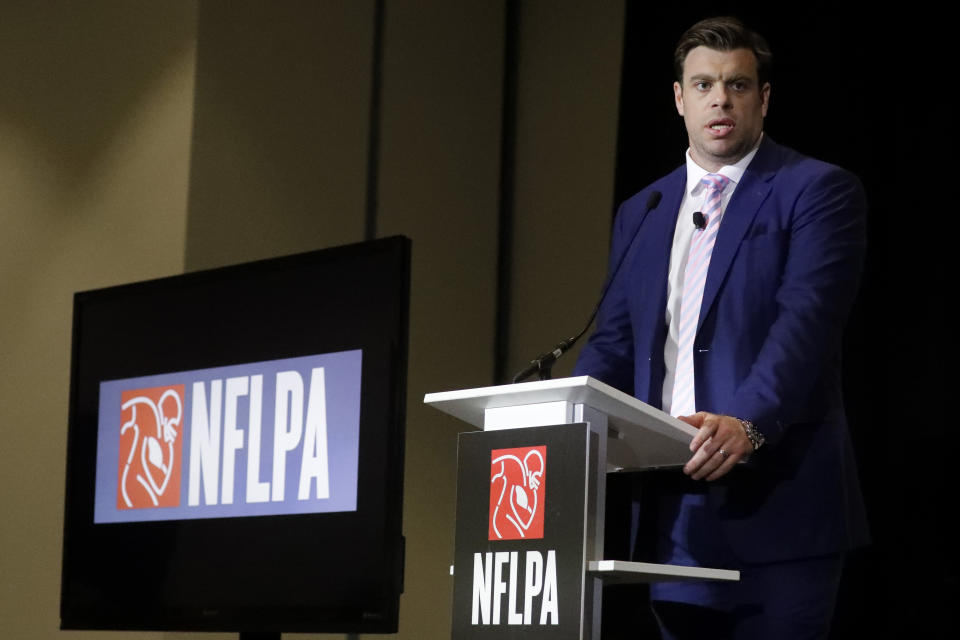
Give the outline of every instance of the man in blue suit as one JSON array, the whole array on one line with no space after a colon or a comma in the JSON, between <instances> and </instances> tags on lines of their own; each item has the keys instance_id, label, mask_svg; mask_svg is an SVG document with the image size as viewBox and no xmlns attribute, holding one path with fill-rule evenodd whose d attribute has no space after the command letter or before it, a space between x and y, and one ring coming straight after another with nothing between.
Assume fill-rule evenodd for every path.
<instances>
[{"instance_id":1,"label":"man in blue suit","mask_svg":"<svg viewBox=\"0 0 960 640\"><path fill-rule=\"evenodd\" d=\"M601 308L597 328L580 355L574 374L596 377L676 416L699 429L682 476L656 482L655 513L641 513L642 520L656 522L656 561L740 569L741 583L661 583L651 586L651 600L665 638L820 638L828 633L845 551L868 542L867 526L841 397L840 342L843 325L857 289L865 247L865 199L859 181L850 173L778 145L762 132L770 96L770 53L764 39L731 17L700 21L683 35L676 51L675 101L690 138L686 164L625 201L617 215L611 250L611 265L626 256ZM658 205L646 211L653 192L663 194Z\"/></svg>"}]
</instances>

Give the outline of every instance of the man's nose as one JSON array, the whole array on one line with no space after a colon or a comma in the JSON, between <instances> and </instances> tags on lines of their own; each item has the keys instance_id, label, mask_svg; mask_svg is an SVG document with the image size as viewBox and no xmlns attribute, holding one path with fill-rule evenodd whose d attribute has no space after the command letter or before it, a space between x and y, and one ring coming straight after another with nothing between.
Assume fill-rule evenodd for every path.
<instances>
[{"instance_id":1,"label":"man's nose","mask_svg":"<svg viewBox=\"0 0 960 640\"><path fill-rule=\"evenodd\" d=\"M722 83L717 83L712 93L712 97L711 106L720 107L722 108L730 105L730 93L727 87Z\"/></svg>"}]
</instances>

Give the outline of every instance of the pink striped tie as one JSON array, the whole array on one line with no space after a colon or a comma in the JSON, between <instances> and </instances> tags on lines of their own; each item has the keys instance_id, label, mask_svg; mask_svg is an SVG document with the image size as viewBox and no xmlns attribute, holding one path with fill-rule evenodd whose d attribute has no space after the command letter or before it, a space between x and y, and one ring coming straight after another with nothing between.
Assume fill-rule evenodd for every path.
<instances>
[{"instance_id":1,"label":"pink striped tie","mask_svg":"<svg viewBox=\"0 0 960 640\"><path fill-rule=\"evenodd\" d=\"M685 270L680 315L677 360L671 406L671 414L675 416L696 413L696 405L693 357L694 343L708 268L722 215L722 193L731 180L720 174L707 174L701 181L705 192L702 212L706 219L706 228L694 230Z\"/></svg>"}]
</instances>

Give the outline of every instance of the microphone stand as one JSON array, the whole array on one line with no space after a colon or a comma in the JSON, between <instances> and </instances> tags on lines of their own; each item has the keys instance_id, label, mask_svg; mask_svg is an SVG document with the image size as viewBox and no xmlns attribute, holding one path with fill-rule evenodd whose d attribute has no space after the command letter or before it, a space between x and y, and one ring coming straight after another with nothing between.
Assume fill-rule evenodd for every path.
<instances>
[{"instance_id":1,"label":"microphone stand","mask_svg":"<svg viewBox=\"0 0 960 640\"><path fill-rule=\"evenodd\" d=\"M601 294L600 298L585 326L576 336L561 341L550 351L539 356L533 360L513 377L512 383L516 384L528 378L536 372L541 380L549 380L552 376L552 368L558 358L571 348L586 332L592 324L608 292L626 257L638 236L646 215L658 205L662 197L661 191L652 191L648 197L643 216L626 248L622 253L616 265L608 279Z\"/></svg>"}]
</instances>

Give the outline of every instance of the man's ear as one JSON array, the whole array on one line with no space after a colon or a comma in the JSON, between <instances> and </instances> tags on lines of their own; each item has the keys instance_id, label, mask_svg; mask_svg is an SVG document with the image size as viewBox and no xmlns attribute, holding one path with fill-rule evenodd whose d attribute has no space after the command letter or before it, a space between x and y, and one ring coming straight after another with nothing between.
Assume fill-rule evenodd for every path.
<instances>
[{"instance_id":1,"label":"man's ear","mask_svg":"<svg viewBox=\"0 0 960 640\"><path fill-rule=\"evenodd\" d=\"M762 113L762 117L766 117L768 109L771 86L769 82L766 82L761 89Z\"/></svg>"},{"instance_id":2,"label":"man's ear","mask_svg":"<svg viewBox=\"0 0 960 640\"><path fill-rule=\"evenodd\" d=\"M682 88L679 82L674 82L673 88L674 90L675 104L678 112L680 116L684 116L683 99ZM766 107L764 102L764 113L765 115ZM766 88L769 94L769 84Z\"/></svg>"}]
</instances>

